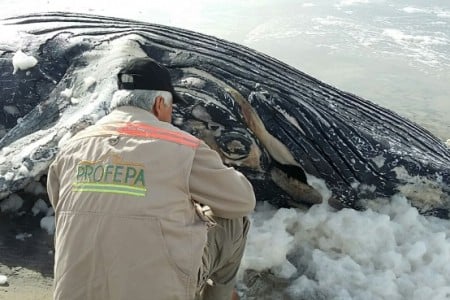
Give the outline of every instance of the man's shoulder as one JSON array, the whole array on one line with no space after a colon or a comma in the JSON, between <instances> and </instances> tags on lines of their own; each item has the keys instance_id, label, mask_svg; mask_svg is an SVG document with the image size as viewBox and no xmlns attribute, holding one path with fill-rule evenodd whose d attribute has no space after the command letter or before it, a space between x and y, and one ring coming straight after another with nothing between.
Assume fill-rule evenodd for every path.
<instances>
[{"instance_id":1,"label":"man's shoulder","mask_svg":"<svg viewBox=\"0 0 450 300\"><path fill-rule=\"evenodd\" d=\"M202 144L204 144L204 142L195 136L190 133L179 128L170 123L162 122L159 121L157 126L168 133L170 135L172 134L174 138L177 137L181 139L180 141L185 140L189 146L190 145L194 147L192 148L196 148Z\"/></svg>"},{"instance_id":2,"label":"man's shoulder","mask_svg":"<svg viewBox=\"0 0 450 300\"><path fill-rule=\"evenodd\" d=\"M171 130L178 133L192 138L195 139L199 140L199 139L190 133L184 130L183 130L176 126L170 123L160 122L163 123L165 128L169 130Z\"/></svg>"}]
</instances>

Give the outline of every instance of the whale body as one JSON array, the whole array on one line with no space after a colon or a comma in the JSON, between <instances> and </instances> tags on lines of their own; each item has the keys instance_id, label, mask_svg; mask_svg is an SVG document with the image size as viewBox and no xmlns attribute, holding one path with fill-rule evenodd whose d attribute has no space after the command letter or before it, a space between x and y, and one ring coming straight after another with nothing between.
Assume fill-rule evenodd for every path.
<instances>
[{"instance_id":1,"label":"whale body","mask_svg":"<svg viewBox=\"0 0 450 300\"><path fill-rule=\"evenodd\" d=\"M45 175L50 164L65 141L78 131L92 124L111 111L109 106L117 87L115 74L131 57L148 56L167 67L171 74L176 91L187 101L174 107L174 124L202 139L220 154L225 163L242 171L253 184L258 200L270 202L281 207L300 207L327 201L335 207L366 208L369 200L389 197L396 194L404 194L421 213L448 218L450 206L450 152L444 143L423 128L391 111L353 94L342 91L273 58L243 46L213 37L182 29L124 19L68 13L46 13L12 17L1 21L0 52L0 138L0 201Z\"/></svg>"}]
</instances>

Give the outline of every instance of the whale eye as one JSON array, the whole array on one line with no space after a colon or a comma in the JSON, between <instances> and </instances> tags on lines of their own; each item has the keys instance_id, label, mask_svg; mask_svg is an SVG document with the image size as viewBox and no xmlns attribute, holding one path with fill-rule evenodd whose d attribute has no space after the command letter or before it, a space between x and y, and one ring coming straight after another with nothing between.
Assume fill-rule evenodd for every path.
<instances>
[{"instance_id":1,"label":"whale eye","mask_svg":"<svg viewBox=\"0 0 450 300\"><path fill-rule=\"evenodd\" d=\"M222 154L226 157L233 160L240 160L245 158L249 155L252 143L251 139L244 133L236 131L228 132L230 131L224 131L220 136L214 137L217 143Z\"/></svg>"}]
</instances>

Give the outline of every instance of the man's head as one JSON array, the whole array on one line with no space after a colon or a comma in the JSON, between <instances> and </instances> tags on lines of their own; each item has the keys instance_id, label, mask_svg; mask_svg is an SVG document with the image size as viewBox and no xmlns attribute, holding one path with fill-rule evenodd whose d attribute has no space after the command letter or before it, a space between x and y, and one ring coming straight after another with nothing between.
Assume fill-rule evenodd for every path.
<instances>
[{"instance_id":1,"label":"man's head","mask_svg":"<svg viewBox=\"0 0 450 300\"><path fill-rule=\"evenodd\" d=\"M128 62L118 73L118 83L120 99L113 102L115 107L126 105L135 106L152 112L159 120L169 122L171 121L172 111L172 104L184 101L180 96L175 93L168 70L151 59L147 57L145 58L135 58Z\"/></svg>"}]
</instances>

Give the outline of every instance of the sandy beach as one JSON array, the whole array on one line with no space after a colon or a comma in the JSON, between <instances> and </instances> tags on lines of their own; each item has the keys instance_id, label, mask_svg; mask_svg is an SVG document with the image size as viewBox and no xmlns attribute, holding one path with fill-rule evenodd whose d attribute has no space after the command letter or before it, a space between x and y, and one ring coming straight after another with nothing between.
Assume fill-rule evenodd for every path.
<instances>
[{"instance_id":1,"label":"sandy beach","mask_svg":"<svg viewBox=\"0 0 450 300\"><path fill-rule=\"evenodd\" d=\"M3 264L0 264L0 273L8 277L8 282L4 285L0 285L0 299L17 300L41 300L52 299L52 276L46 276L36 271L21 267L9 267Z\"/></svg>"},{"instance_id":2,"label":"sandy beach","mask_svg":"<svg viewBox=\"0 0 450 300\"><path fill-rule=\"evenodd\" d=\"M0 286L0 299L16 300L40 300L52 298L53 266L53 251L52 246L53 240L53 236L48 234L45 230L41 229L39 223L42 216L33 216L29 213L21 215L10 215L0 214L0 275L7 276L7 282Z\"/></svg>"}]
</instances>

